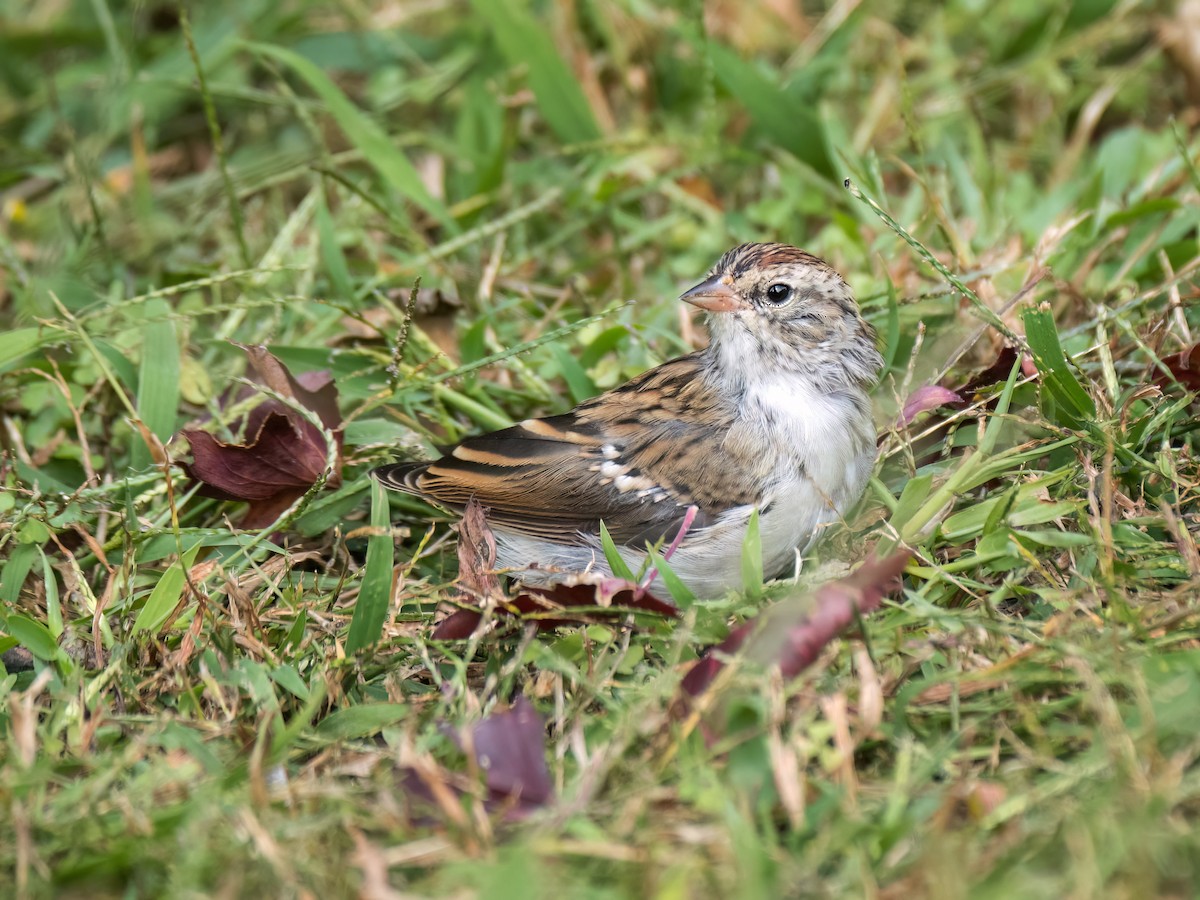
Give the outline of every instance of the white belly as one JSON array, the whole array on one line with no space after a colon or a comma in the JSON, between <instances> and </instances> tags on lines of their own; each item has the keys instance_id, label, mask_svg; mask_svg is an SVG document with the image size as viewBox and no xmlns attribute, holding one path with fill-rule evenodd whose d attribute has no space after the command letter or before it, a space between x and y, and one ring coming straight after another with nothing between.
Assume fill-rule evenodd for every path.
<instances>
[{"instance_id":1,"label":"white belly","mask_svg":"<svg viewBox=\"0 0 1200 900\"><path fill-rule=\"evenodd\" d=\"M789 576L797 563L797 551L802 553L820 534L824 527L836 521L858 497L872 468L873 452L842 463L843 478L831 494L818 489L813 480L804 476L792 478L775 489L758 520L764 573L767 578ZM742 589L742 548L753 507L739 507L726 513L717 522L686 537L671 560L672 569L698 598L716 598L731 590ZM535 561L539 568L524 579L536 582L554 579L551 573L590 572L612 575L597 540L581 537L578 545L566 545L497 530L498 566L523 570ZM619 551L635 574L641 570L647 554L624 546Z\"/></svg>"}]
</instances>

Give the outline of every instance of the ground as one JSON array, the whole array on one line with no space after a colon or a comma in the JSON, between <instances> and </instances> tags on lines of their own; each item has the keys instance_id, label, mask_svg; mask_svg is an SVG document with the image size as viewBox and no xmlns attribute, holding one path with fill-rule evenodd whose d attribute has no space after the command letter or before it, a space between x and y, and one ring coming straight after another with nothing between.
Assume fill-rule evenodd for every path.
<instances>
[{"instance_id":1,"label":"ground","mask_svg":"<svg viewBox=\"0 0 1200 900\"><path fill-rule=\"evenodd\" d=\"M127 4L20 4L0 19L0 499L1 801L0 888L17 896L1045 896L1191 896L1200 882L1200 608L1195 420L1198 236L1199 25L1195 2L833 2L434 0L430 2ZM655 587L677 616L646 607L549 628L499 613L458 641L432 630L463 593L449 516L372 486L368 470L531 415L554 413L704 341L676 298L736 242L783 239L825 258L846 276L879 334L888 368L875 396L881 456L868 494L806 561L799 582L758 587L750 551L744 592L694 602L662 576ZM816 646L804 659L752 639L690 692L696 658L768 608L784 635ZM846 572L896 549L913 553L898 584ZM469 586L481 591L483 538L465 543Z\"/></svg>"}]
</instances>

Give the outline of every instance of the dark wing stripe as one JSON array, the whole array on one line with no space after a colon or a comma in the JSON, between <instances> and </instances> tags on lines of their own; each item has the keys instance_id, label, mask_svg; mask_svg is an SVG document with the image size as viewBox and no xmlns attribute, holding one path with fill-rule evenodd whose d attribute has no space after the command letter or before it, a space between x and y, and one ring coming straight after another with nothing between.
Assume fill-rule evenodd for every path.
<instances>
[{"instance_id":1,"label":"dark wing stripe","mask_svg":"<svg viewBox=\"0 0 1200 900\"><path fill-rule=\"evenodd\" d=\"M422 491L418 484L420 478L428 467L428 462L411 462L387 465L372 470L371 474L387 488L410 494L420 495Z\"/></svg>"}]
</instances>

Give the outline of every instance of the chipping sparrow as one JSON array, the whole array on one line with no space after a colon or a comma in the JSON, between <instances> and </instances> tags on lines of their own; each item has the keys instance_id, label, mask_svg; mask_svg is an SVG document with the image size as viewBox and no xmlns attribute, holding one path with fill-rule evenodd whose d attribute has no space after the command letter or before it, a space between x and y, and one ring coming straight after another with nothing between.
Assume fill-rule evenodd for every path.
<instances>
[{"instance_id":1,"label":"chipping sparrow","mask_svg":"<svg viewBox=\"0 0 1200 900\"><path fill-rule=\"evenodd\" d=\"M883 366L872 327L863 320L847 283L823 261L793 246L750 242L726 252L705 280L680 298L708 312L711 341L706 349L673 359L561 415L524 421L512 427L465 440L439 461L386 465L373 473L385 485L459 512L473 496L483 505L497 539L497 563L526 580L544 580L549 572L608 571L598 538L601 520L635 572L646 557L646 544L675 539L691 505L696 515L671 560L672 568L697 597L713 597L741 584L741 550L750 515L759 510L764 575L786 574L823 525L836 520L862 494L874 462L876 442L868 392Z\"/></svg>"}]
</instances>

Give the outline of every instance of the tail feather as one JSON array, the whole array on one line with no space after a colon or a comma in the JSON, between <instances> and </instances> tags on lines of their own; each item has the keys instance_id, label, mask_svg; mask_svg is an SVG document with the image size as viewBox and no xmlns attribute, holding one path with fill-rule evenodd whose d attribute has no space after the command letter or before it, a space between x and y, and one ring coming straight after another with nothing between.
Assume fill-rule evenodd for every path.
<instances>
[{"instance_id":1,"label":"tail feather","mask_svg":"<svg viewBox=\"0 0 1200 900\"><path fill-rule=\"evenodd\" d=\"M428 466L429 462L407 462L387 465L375 468L371 473L385 488L421 497L422 493L416 481Z\"/></svg>"}]
</instances>

